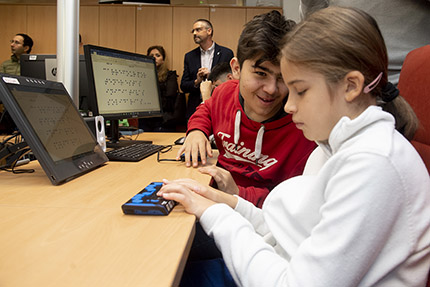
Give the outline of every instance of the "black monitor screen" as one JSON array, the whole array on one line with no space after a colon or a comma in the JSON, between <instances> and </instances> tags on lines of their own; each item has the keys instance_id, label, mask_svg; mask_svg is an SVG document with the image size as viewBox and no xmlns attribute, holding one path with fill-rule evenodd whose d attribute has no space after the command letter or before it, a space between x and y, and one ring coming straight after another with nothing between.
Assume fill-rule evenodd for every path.
<instances>
[{"instance_id":1,"label":"black monitor screen","mask_svg":"<svg viewBox=\"0 0 430 287\"><path fill-rule=\"evenodd\" d=\"M35 89L30 92L23 89L19 86L13 86L11 91L24 114L39 138L42 144L52 158L53 162L56 164L63 160L69 160L75 156L85 153L91 152L94 148L94 143L93 139L89 133L82 133L78 130L82 128L81 119L77 117L75 111L68 98L61 96L63 91L52 91L48 94L46 90L40 89Z\"/></svg>"},{"instance_id":2,"label":"black monitor screen","mask_svg":"<svg viewBox=\"0 0 430 287\"><path fill-rule=\"evenodd\" d=\"M62 84L55 82L1 74L0 87L0 98L5 105L16 125L53 184L57 184L90 170L108 161L105 155Z\"/></svg>"},{"instance_id":3,"label":"black monitor screen","mask_svg":"<svg viewBox=\"0 0 430 287\"><path fill-rule=\"evenodd\" d=\"M156 66L154 58L143 55L101 47L86 45L84 47L91 96L89 103L94 115L100 115L107 119L118 119L150 117L158 116L162 115Z\"/></svg>"},{"instance_id":4,"label":"black monitor screen","mask_svg":"<svg viewBox=\"0 0 430 287\"><path fill-rule=\"evenodd\" d=\"M22 76L30 77L39 79L56 81L57 68L56 59L56 55L48 54L23 54L20 58L20 67ZM88 110L88 100L87 100L89 91L86 67L84 55L79 55L79 109L84 111Z\"/></svg>"}]
</instances>

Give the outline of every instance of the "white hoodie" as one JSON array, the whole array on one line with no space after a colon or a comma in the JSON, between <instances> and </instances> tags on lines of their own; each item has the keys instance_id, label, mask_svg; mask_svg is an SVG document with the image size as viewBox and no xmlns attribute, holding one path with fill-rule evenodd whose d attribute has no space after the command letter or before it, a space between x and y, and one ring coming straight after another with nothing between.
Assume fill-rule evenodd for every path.
<instances>
[{"instance_id":1,"label":"white hoodie","mask_svg":"<svg viewBox=\"0 0 430 287\"><path fill-rule=\"evenodd\" d=\"M234 210L223 204L216 204L205 211L199 222L207 233L214 238L235 281L240 286L296 286L300 287L327 286L333 287L362 286L424 286L430 265L430 180L429 175L420 157L410 143L394 129L394 117L375 106L371 106L356 119L342 118L332 130L327 144L320 143L308 160L304 175L287 180L279 185L270 193L261 210L241 198Z\"/></svg>"}]
</instances>

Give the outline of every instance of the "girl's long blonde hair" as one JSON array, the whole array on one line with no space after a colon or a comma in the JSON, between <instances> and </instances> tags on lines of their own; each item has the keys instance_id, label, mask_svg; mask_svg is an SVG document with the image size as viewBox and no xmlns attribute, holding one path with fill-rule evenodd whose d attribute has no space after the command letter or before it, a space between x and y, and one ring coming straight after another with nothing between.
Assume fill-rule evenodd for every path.
<instances>
[{"instance_id":1,"label":"girl's long blonde hair","mask_svg":"<svg viewBox=\"0 0 430 287\"><path fill-rule=\"evenodd\" d=\"M388 82L388 57L385 43L376 21L368 14L358 9L332 6L313 13L286 36L282 56L292 63L303 66L325 76L328 86L333 86L351 71L359 71L365 76L364 87L372 82L382 71L382 77L378 85L371 91L371 95L376 97L378 104L382 106L384 110L391 113L396 118L396 129L411 140L418 126L418 119L409 104L400 96L389 102L385 102L383 91Z\"/></svg>"}]
</instances>

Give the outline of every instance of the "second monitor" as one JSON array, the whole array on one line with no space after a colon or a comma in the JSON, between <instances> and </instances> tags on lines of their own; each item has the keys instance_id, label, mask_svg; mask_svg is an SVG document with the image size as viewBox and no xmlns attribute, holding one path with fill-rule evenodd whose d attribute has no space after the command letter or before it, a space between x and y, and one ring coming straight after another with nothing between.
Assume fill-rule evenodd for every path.
<instances>
[{"instance_id":1,"label":"second monitor","mask_svg":"<svg viewBox=\"0 0 430 287\"><path fill-rule=\"evenodd\" d=\"M45 80L49 80L56 81L57 66L56 63L56 55L50 54L23 54L20 58L20 67L22 76L30 77ZM88 104L87 100L89 91L85 61L84 55L79 55L79 110L88 111Z\"/></svg>"},{"instance_id":2,"label":"second monitor","mask_svg":"<svg viewBox=\"0 0 430 287\"><path fill-rule=\"evenodd\" d=\"M90 45L84 45L84 51L87 68L89 87L89 105L94 115L100 115L111 122L111 138L108 147L112 147L130 144L129 142L119 141L120 136L118 126L118 119L154 117L162 117L162 112L155 58L139 54L102 47Z\"/></svg>"}]
</instances>

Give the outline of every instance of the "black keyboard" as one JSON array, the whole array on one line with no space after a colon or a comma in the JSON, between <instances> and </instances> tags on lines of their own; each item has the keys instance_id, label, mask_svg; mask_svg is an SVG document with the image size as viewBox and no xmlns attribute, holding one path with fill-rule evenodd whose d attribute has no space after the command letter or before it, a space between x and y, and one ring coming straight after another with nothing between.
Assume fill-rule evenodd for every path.
<instances>
[{"instance_id":1,"label":"black keyboard","mask_svg":"<svg viewBox=\"0 0 430 287\"><path fill-rule=\"evenodd\" d=\"M128 201L122 205L122 209L125 214L146 215L168 215L173 208L177 203L172 200L167 200L163 198L156 195L158 191L162 186L162 182L153 182L147 186L134 196Z\"/></svg>"},{"instance_id":2,"label":"black keyboard","mask_svg":"<svg viewBox=\"0 0 430 287\"><path fill-rule=\"evenodd\" d=\"M141 160L165 148L165 146L145 143L137 143L122 147L112 150L106 152L107 157L112 161L125 161L136 162Z\"/></svg>"}]
</instances>

